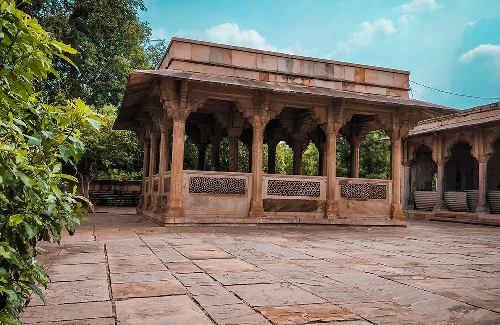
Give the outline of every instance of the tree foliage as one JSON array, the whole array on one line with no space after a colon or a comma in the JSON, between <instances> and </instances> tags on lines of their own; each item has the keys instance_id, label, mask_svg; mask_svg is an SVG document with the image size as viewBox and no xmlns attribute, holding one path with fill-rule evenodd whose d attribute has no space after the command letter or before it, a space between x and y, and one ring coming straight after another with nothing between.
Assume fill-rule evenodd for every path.
<instances>
[{"instance_id":1,"label":"tree foliage","mask_svg":"<svg viewBox=\"0 0 500 325\"><path fill-rule=\"evenodd\" d=\"M28 302L32 292L42 295L38 285L47 286L47 277L43 268L35 259L37 241L59 241L64 228L72 233L82 214L82 204L73 187L74 177L63 173L62 164L73 164L81 154L84 148L79 138L81 129L99 126L99 117L79 99L70 101L62 100L51 104L36 93L35 86L43 82L50 74L58 76L51 63L56 58L72 64L65 54L75 54L75 49L52 38L34 19L17 9L14 0L3 0L0 5L0 229L0 324L16 324L19 313Z\"/></svg>"},{"instance_id":2,"label":"tree foliage","mask_svg":"<svg viewBox=\"0 0 500 325\"><path fill-rule=\"evenodd\" d=\"M368 133L365 138L360 147L360 177L378 179L390 179L391 174L390 167L390 140L383 130L376 130Z\"/></svg>"}]
</instances>

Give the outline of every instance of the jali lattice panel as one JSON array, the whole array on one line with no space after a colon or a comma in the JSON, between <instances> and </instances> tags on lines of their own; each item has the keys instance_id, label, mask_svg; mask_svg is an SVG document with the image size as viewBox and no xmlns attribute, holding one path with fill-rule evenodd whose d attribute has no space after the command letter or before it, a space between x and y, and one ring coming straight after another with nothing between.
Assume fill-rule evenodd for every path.
<instances>
[{"instance_id":1,"label":"jali lattice panel","mask_svg":"<svg viewBox=\"0 0 500 325\"><path fill-rule=\"evenodd\" d=\"M341 193L341 197L349 199L367 200L372 199L387 199L387 184L360 183L356 183L342 182L340 184Z\"/></svg>"},{"instance_id":2,"label":"jali lattice panel","mask_svg":"<svg viewBox=\"0 0 500 325\"><path fill-rule=\"evenodd\" d=\"M274 180L272 179L268 181L267 191L267 195L284 196L292 196L315 197L320 197L321 189L320 191L321 185L319 181L306 181L284 180Z\"/></svg>"},{"instance_id":3,"label":"jali lattice panel","mask_svg":"<svg viewBox=\"0 0 500 325\"><path fill-rule=\"evenodd\" d=\"M189 193L205 193L209 194L232 195L244 195L246 192L246 184L245 179L241 178L217 177L194 176L189 178Z\"/></svg>"}]
</instances>

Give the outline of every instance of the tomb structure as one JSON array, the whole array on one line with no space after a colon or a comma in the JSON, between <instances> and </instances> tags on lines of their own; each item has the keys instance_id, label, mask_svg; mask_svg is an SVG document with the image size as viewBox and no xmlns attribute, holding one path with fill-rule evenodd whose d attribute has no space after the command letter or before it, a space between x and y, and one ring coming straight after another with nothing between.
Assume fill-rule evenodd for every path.
<instances>
[{"instance_id":1,"label":"tomb structure","mask_svg":"<svg viewBox=\"0 0 500 325\"><path fill-rule=\"evenodd\" d=\"M178 38L173 38L157 70L134 70L130 75L122 104L114 128L135 131L144 144L143 187L138 212L165 224L188 223L297 223L383 225L405 225L404 205L410 192L402 182L409 178L408 158L403 143L420 121L450 114L456 111L446 107L409 98L409 72L400 70L304 57ZM390 144L391 158L390 179L360 179L360 145L366 134L374 130L384 131ZM337 140L341 137L348 141L351 149L351 177L337 177ZM293 166L291 175L276 174L276 147L283 140L293 149ZM302 176L302 154L311 142L318 150L317 176ZM184 166L185 141L195 143L197 150L197 170L187 170ZM437 168L429 161L423 161L432 173ZM413 133L410 141L416 140L420 133Z\"/></svg>"}]
</instances>

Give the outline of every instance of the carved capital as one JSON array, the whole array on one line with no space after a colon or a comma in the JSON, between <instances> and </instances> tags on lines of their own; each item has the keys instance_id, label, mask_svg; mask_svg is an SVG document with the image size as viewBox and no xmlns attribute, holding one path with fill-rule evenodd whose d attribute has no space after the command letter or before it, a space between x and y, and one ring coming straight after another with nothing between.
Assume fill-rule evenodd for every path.
<instances>
[{"instance_id":1,"label":"carved capital","mask_svg":"<svg viewBox=\"0 0 500 325\"><path fill-rule=\"evenodd\" d=\"M159 86L159 93L162 106L167 115L174 121L183 121L185 122L190 113L196 111L204 104L207 99L206 97L198 94L194 94L189 91L188 82L184 80L182 80L180 89L176 90L175 84L170 81L162 81Z\"/></svg>"}]
</instances>

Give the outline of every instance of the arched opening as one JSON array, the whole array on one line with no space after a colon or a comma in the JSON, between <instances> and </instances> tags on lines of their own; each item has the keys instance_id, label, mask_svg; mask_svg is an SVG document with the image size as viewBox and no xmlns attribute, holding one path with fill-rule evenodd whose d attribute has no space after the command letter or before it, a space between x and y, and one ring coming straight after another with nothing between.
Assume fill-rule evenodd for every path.
<instances>
[{"instance_id":1,"label":"arched opening","mask_svg":"<svg viewBox=\"0 0 500 325\"><path fill-rule=\"evenodd\" d=\"M410 163L410 197L411 203L417 210L426 210L428 211L433 210L437 199L436 184L437 164L432 160L432 150L426 145L422 144L414 151L413 158Z\"/></svg>"},{"instance_id":2,"label":"arched opening","mask_svg":"<svg viewBox=\"0 0 500 325\"><path fill-rule=\"evenodd\" d=\"M368 132L361 144L360 149L360 178L377 179L390 179L391 175L390 168L391 160L390 139L382 129Z\"/></svg>"},{"instance_id":3,"label":"arched opening","mask_svg":"<svg viewBox=\"0 0 500 325\"><path fill-rule=\"evenodd\" d=\"M490 209L490 213L496 214L500 214L500 137L493 143L493 155L489 158L487 166L487 196L488 204Z\"/></svg>"},{"instance_id":4,"label":"arched opening","mask_svg":"<svg viewBox=\"0 0 500 325\"><path fill-rule=\"evenodd\" d=\"M477 159L471 154L471 145L463 141L459 141L452 146L451 150L451 154L449 159L445 165L444 172L445 176L444 189L444 200L448 208L452 211L467 211L474 212L478 199L478 174L479 168Z\"/></svg>"},{"instance_id":5,"label":"arched opening","mask_svg":"<svg viewBox=\"0 0 500 325\"><path fill-rule=\"evenodd\" d=\"M341 177L349 177L351 172L351 148L349 142L345 137L338 137L336 143L336 176Z\"/></svg>"}]
</instances>

